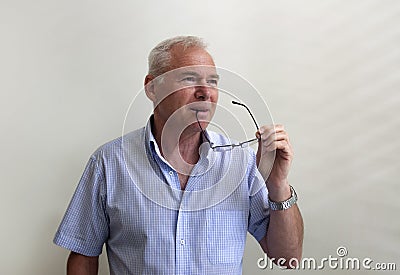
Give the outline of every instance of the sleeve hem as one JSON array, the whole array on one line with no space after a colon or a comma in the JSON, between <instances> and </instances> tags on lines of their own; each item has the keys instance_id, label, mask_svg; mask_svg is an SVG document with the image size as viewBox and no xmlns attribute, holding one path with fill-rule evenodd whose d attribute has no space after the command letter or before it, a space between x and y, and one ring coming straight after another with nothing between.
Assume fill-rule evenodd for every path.
<instances>
[{"instance_id":1,"label":"sleeve hem","mask_svg":"<svg viewBox=\"0 0 400 275\"><path fill-rule=\"evenodd\" d=\"M266 236L267 232L267 225L263 225L261 226L252 234L255 239L259 242Z\"/></svg>"},{"instance_id":2,"label":"sleeve hem","mask_svg":"<svg viewBox=\"0 0 400 275\"><path fill-rule=\"evenodd\" d=\"M55 234L57 235L54 238L53 243L58 246L62 247L66 249L85 256L94 257L98 256L102 254L102 246L99 248L91 248L84 244L82 240L78 240L77 238L72 237L59 234Z\"/></svg>"}]
</instances>

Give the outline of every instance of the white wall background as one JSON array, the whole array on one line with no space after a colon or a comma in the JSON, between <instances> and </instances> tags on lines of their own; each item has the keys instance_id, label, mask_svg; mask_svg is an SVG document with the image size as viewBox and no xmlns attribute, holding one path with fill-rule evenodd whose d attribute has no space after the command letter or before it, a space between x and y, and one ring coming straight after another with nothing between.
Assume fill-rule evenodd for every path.
<instances>
[{"instance_id":1,"label":"white wall background","mask_svg":"<svg viewBox=\"0 0 400 275\"><path fill-rule=\"evenodd\" d=\"M218 65L241 74L258 88L267 102L276 121L284 123L289 132L296 153L290 180L297 189L305 222L304 256L320 259L331 255L335 256L338 245L346 246L351 257L370 257L376 262L395 262L400 269L399 169L400 160L400 2L395 0L261 1L98 1L0 0L0 111L1 227L0 274L64 274L67 251L52 245L53 236L90 154L101 144L121 134L124 115L132 98L141 88L147 68L146 62L147 54L156 43L170 36L188 34L204 37L208 42ZM244 260L244 274L281 274L279 270L258 270L256 260L263 255L254 240L249 237ZM107 274L106 260L103 256L100 274ZM346 274L350 271L335 270L339 274Z\"/></svg>"}]
</instances>

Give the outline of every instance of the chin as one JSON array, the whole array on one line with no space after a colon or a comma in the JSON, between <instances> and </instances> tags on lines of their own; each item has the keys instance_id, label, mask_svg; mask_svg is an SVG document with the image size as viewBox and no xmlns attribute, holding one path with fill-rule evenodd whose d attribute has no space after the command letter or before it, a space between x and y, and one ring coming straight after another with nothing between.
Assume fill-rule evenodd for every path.
<instances>
[{"instance_id":1,"label":"chin","mask_svg":"<svg viewBox=\"0 0 400 275\"><path fill-rule=\"evenodd\" d=\"M200 127L197 121L196 122L191 124L187 127L189 131L190 128L190 131L195 132L200 132L203 130L201 129L205 130L206 130L207 126L208 126L208 122L200 121L201 127L200 129Z\"/></svg>"}]
</instances>

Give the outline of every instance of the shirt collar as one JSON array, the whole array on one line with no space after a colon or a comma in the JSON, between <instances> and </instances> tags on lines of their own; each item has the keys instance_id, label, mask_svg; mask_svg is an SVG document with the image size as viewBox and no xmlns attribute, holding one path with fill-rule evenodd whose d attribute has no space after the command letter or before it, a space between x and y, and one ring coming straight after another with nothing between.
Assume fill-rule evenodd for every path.
<instances>
[{"instance_id":1,"label":"shirt collar","mask_svg":"<svg viewBox=\"0 0 400 275\"><path fill-rule=\"evenodd\" d=\"M166 163L168 163L162 156L157 143L151 129L152 129L152 125L154 124L154 115L151 115L145 127L145 139L147 148L152 152L153 156L156 155L160 158ZM210 153L212 153L212 151L208 142L202 135L202 143L199 149L200 149L200 156L199 163L206 164L206 166L211 163L208 159L210 157ZM208 139L210 139L210 136L206 129L204 132ZM206 160L206 163L202 162Z\"/></svg>"},{"instance_id":2,"label":"shirt collar","mask_svg":"<svg viewBox=\"0 0 400 275\"><path fill-rule=\"evenodd\" d=\"M155 153L160 157L162 158L159 148L151 129L154 122L154 115L151 115L146 125L145 130L145 135L146 145L151 151L151 152Z\"/></svg>"}]
</instances>

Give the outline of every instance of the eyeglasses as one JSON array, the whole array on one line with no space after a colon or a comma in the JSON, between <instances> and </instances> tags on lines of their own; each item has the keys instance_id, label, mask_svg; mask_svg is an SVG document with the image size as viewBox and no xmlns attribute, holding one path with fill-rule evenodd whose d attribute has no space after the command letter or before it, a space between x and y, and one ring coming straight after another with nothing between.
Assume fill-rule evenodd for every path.
<instances>
[{"instance_id":1,"label":"eyeglasses","mask_svg":"<svg viewBox=\"0 0 400 275\"><path fill-rule=\"evenodd\" d=\"M199 126L204 137L210 145L210 148L214 151L222 152L231 150L236 147L240 147L243 148L248 147L250 143L255 141L259 139L255 138L235 144L219 145L215 145L210 141L205 132L205 131L201 126L200 122L198 118L198 112L196 112L196 118ZM258 131L259 127L253 115L250 110L245 104L234 101L232 101L232 104L238 105L243 107L246 108L252 119Z\"/></svg>"}]
</instances>

